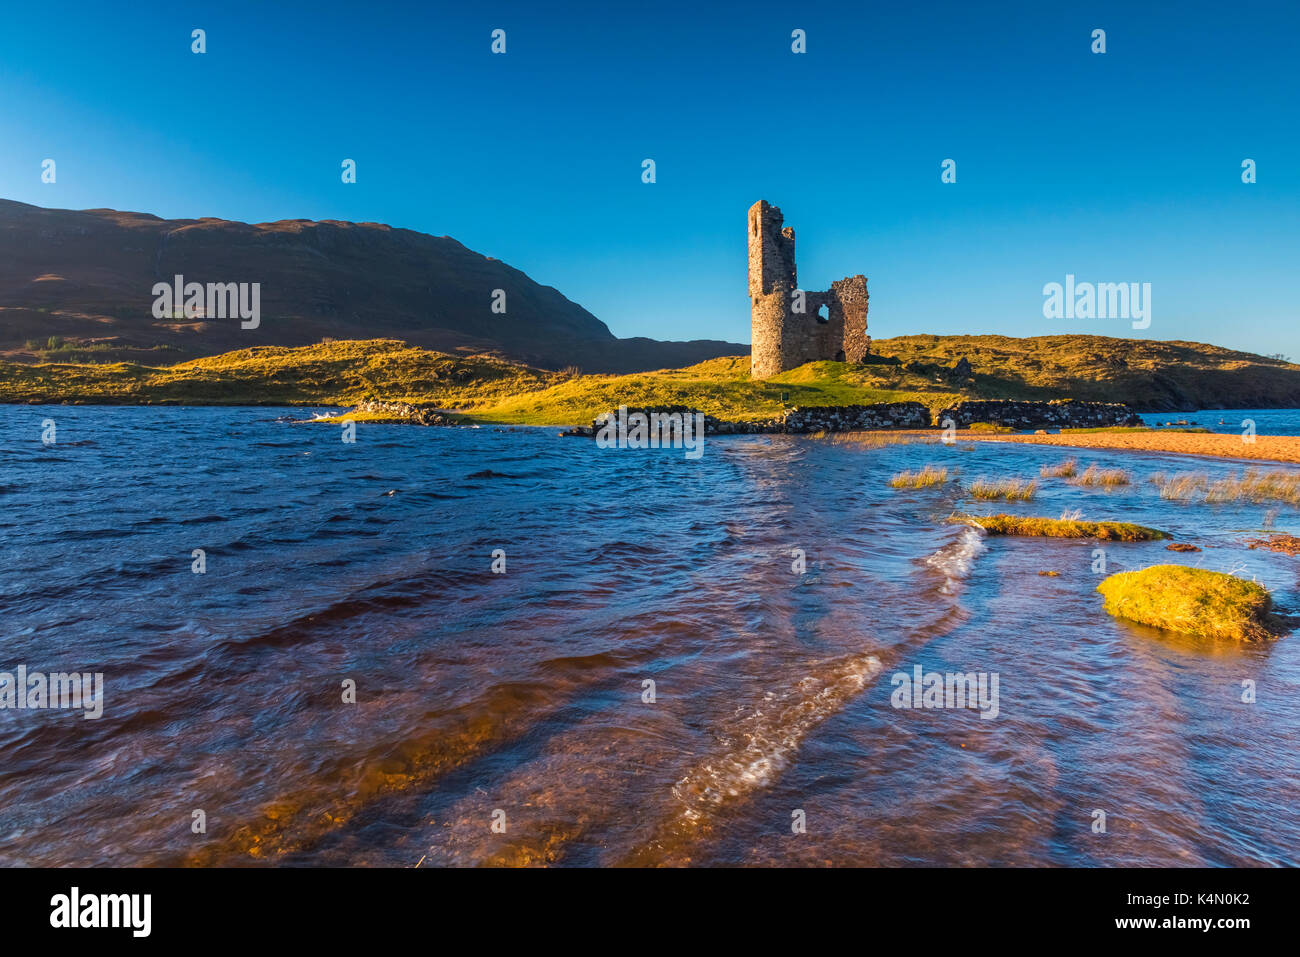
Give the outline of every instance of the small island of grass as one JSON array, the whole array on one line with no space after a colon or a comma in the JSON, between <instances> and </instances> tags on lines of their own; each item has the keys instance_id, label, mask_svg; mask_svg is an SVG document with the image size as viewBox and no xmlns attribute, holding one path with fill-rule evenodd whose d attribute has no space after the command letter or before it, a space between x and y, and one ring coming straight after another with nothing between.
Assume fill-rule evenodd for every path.
<instances>
[{"instance_id":1,"label":"small island of grass","mask_svg":"<svg viewBox=\"0 0 1300 957\"><path fill-rule=\"evenodd\" d=\"M1139 571L1118 573L1105 579L1096 589L1105 597L1105 610L1111 615L1165 630L1208 637L1248 641L1264 639L1273 636L1266 624L1272 604L1271 596L1261 585L1232 575L1179 565L1157 565Z\"/></svg>"},{"instance_id":2,"label":"small island of grass","mask_svg":"<svg viewBox=\"0 0 1300 957\"><path fill-rule=\"evenodd\" d=\"M890 487L895 489L910 488L916 489L945 484L949 477L948 469L927 465L920 470L916 471L905 470L895 475L889 482Z\"/></svg>"},{"instance_id":3,"label":"small island of grass","mask_svg":"<svg viewBox=\"0 0 1300 957\"><path fill-rule=\"evenodd\" d=\"M962 515L953 517L952 521L978 525L991 535L1026 536L1066 538L1092 538L1109 541L1145 541L1168 537L1166 532L1131 523L1105 521L1095 522L1079 520L1016 516L1005 514L987 516Z\"/></svg>"}]
</instances>

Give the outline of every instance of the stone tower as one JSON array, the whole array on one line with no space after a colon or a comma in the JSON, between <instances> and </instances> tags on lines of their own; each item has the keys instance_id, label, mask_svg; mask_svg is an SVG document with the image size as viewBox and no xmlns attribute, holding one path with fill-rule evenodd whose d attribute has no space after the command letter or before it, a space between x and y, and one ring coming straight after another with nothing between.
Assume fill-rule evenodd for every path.
<instances>
[{"instance_id":1,"label":"stone tower","mask_svg":"<svg viewBox=\"0 0 1300 957\"><path fill-rule=\"evenodd\" d=\"M869 340L866 334L868 305L867 281L863 274L835 281L828 292L809 292L797 288L794 229L784 226L781 210L760 199L748 211L749 294L752 302L752 378L763 379L814 360L862 362L868 354Z\"/></svg>"}]
</instances>

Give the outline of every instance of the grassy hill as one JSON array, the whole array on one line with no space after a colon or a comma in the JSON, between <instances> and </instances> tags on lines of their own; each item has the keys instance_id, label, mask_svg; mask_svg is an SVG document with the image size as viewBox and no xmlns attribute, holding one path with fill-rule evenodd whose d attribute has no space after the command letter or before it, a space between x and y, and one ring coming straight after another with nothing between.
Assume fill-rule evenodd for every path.
<instances>
[{"instance_id":1,"label":"grassy hill","mask_svg":"<svg viewBox=\"0 0 1300 957\"><path fill-rule=\"evenodd\" d=\"M827 362L813 363L762 383L750 380L748 356L715 359L682 369L624 375L590 375L542 370L488 356L458 357L413 347L396 339L324 343L300 348L257 347L159 368L140 364L0 363L0 402L200 404L350 405L367 398L432 405L462 411L478 421L527 424L567 424L588 422L596 414L617 405L686 404L728 419L756 419L778 414L785 405L828 405L913 400L938 408L956 396L925 378L895 369L886 369L887 386L872 368Z\"/></svg>"},{"instance_id":2,"label":"grassy hill","mask_svg":"<svg viewBox=\"0 0 1300 957\"><path fill-rule=\"evenodd\" d=\"M1033 337L916 335L873 341L872 349L918 371L934 365L950 366L965 356L976 372L976 389L981 396L1045 400L1066 395L1085 400L1126 402L1142 411L1172 411L1205 408L1300 408L1300 364L1200 343L1071 335Z\"/></svg>"},{"instance_id":3,"label":"grassy hill","mask_svg":"<svg viewBox=\"0 0 1300 957\"><path fill-rule=\"evenodd\" d=\"M450 408L483 423L577 424L618 405L686 404L724 419L751 420L778 415L784 407L915 401L935 410L961 398L1073 398L1127 402L1140 409L1300 407L1300 365L1204 345L1073 336L1035 338L910 336L875 342L873 362L861 365L816 361L763 382L750 379L748 357L721 357L684 368L625 375L589 375L545 370L489 356L452 356L389 339L326 342L304 347L254 347L173 365L0 362L0 402L31 402L188 404L351 405L366 398ZM964 356L974 365L973 378L955 379L950 367Z\"/></svg>"}]
</instances>

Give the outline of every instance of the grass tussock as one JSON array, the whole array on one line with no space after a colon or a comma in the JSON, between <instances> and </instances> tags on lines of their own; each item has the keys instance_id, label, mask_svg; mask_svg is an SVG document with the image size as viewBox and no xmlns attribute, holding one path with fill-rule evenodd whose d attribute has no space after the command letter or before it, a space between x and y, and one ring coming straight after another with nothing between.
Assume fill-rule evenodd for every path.
<instances>
[{"instance_id":1,"label":"grass tussock","mask_svg":"<svg viewBox=\"0 0 1300 957\"><path fill-rule=\"evenodd\" d=\"M969 489L970 495L980 499L1001 499L1009 501L1027 501L1032 500L1037 490L1037 483L1032 480L1017 479L1013 478L994 480L981 479L974 480Z\"/></svg>"},{"instance_id":2,"label":"grass tussock","mask_svg":"<svg viewBox=\"0 0 1300 957\"><path fill-rule=\"evenodd\" d=\"M1158 487L1162 498L1173 501L1219 504L1240 502L1257 503L1278 501L1293 505L1300 505L1300 472L1278 469L1267 470L1252 468L1241 474L1213 480L1205 473L1155 473L1148 480Z\"/></svg>"},{"instance_id":3,"label":"grass tussock","mask_svg":"<svg viewBox=\"0 0 1300 957\"><path fill-rule=\"evenodd\" d=\"M1077 462L1075 458L1071 457L1054 466L1044 465L1040 467L1040 475L1044 478L1071 478L1077 475Z\"/></svg>"},{"instance_id":4,"label":"grass tussock","mask_svg":"<svg viewBox=\"0 0 1300 957\"><path fill-rule=\"evenodd\" d=\"M1294 505L1300 504L1300 471L1248 469L1241 477L1234 476L1211 483L1206 492L1206 501L1210 503L1244 501L1254 502L1279 501Z\"/></svg>"},{"instance_id":5,"label":"grass tussock","mask_svg":"<svg viewBox=\"0 0 1300 957\"><path fill-rule=\"evenodd\" d=\"M981 433L1006 434L1012 433L1017 430L1009 426L1005 426L987 422L973 422L966 427L970 432Z\"/></svg>"},{"instance_id":6,"label":"grass tussock","mask_svg":"<svg viewBox=\"0 0 1300 957\"><path fill-rule=\"evenodd\" d=\"M1202 499L1209 484L1209 476L1203 473L1178 473L1171 475L1162 472L1153 474L1148 481L1157 486L1162 500L1186 502Z\"/></svg>"},{"instance_id":7,"label":"grass tussock","mask_svg":"<svg viewBox=\"0 0 1300 957\"><path fill-rule=\"evenodd\" d=\"M1034 517L1022 517L1005 514L988 516L957 516L952 520L978 525L991 535L1067 538L1085 538L1109 541L1145 541L1168 537L1166 532L1131 523L1106 521L1096 522L1071 519L1054 519Z\"/></svg>"},{"instance_id":8,"label":"grass tussock","mask_svg":"<svg viewBox=\"0 0 1300 957\"><path fill-rule=\"evenodd\" d=\"M906 470L895 475L889 482L890 487L896 489L909 488L916 489L941 485L947 482L949 478L948 469L928 465L917 471Z\"/></svg>"},{"instance_id":9,"label":"grass tussock","mask_svg":"<svg viewBox=\"0 0 1300 957\"><path fill-rule=\"evenodd\" d=\"M934 443L939 440L935 437L917 434L901 434L882 431L861 431L857 432L829 433L815 433L811 436L838 445L847 445L860 448L876 448L895 445L904 445L916 443Z\"/></svg>"},{"instance_id":10,"label":"grass tussock","mask_svg":"<svg viewBox=\"0 0 1300 957\"><path fill-rule=\"evenodd\" d=\"M1139 571L1118 573L1105 579L1096 589L1105 597L1105 609L1109 614L1161 629L1206 637L1246 641L1259 640L1272 636L1266 622L1273 603L1268 591L1257 583L1228 574L1180 565L1157 565Z\"/></svg>"},{"instance_id":11,"label":"grass tussock","mask_svg":"<svg viewBox=\"0 0 1300 957\"><path fill-rule=\"evenodd\" d=\"M1075 483L1082 486L1111 488L1131 485L1132 480L1131 474L1123 469L1101 469L1094 463L1075 479Z\"/></svg>"}]
</instances>

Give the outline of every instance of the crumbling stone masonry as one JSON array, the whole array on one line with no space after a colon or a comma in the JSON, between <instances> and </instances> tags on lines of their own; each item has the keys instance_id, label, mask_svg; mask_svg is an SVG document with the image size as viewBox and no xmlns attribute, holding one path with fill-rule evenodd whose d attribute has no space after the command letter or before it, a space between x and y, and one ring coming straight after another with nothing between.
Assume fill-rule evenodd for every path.
<instances>
[{"instance_id":1,"label":"crumbling stone masonry","mask_svg":"<svg viewBox=\"0 0 1300 957\"><path fill-rule=\"evenodd\" d=\"M784 227L781 210L761 200L748 209L748 248L749 292L752 304L752 377L760 380L812 361L825 360L860 362L867 357L870 341L866 333L868 306L867 280L862 274L838 280L825 292L800 291L797 284L793 228Z\"/></svg>"}]
</instances>

